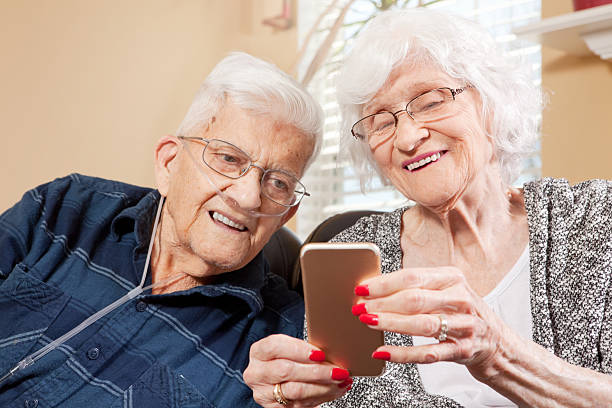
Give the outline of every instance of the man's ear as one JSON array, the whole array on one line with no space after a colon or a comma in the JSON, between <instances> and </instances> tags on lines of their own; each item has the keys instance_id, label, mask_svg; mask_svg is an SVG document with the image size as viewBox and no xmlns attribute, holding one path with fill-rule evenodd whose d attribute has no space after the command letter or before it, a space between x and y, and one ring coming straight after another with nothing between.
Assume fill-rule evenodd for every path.
<instances>
[{"instance_id":1,"label":"man's ear","mask_svg":"<svg viewBox=\"0 0 612 408\"><path fill-rule=\"evenodd\" d=\"M167 196L170 182L170 178L174 160L177 156L180 142L178 138L171 135L161 137L156 145L154 153L155 165L155 179L157 188L162 196Z\"/></svg>"},{"instance_id":2,"label":"man's ear","mask_svg":"<svg viewBox=\"0 0 612 408\"><path fill-rule=\"evenodd\" d=\"M282 226L293 217L298 209L300 204L294 206L289 208L289 209L281 218L281 222L279 226L279 228Z\"/></svg>"}]
</instances>

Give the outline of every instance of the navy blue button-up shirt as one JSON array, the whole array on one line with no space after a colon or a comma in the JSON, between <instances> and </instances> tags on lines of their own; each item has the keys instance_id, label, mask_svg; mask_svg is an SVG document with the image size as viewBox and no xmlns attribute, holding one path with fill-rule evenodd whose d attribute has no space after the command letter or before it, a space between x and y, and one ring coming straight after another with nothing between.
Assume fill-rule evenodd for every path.
<instances>
[{"instance_id":1,"label":"navy blue button-up shirt","mask_svg":"<svg viewBox=\"0 0 612 408\"><path fill-rule=\"evenodd\" d=\"M298 295L288 290L282 279L270 273L261 253L242 269L217 276L212 284L163 295L142 294L124 304L30 366L17 372L0 386L0 406L77 407L255 407L250 389L243 383L242 372L248 363L249 348L252 343L272 333L282 333L301 338L303 327L303 304ZM0 217L0 376L4 375L22 359L70 330L91 315L125 294L140 283L159 194L152 190L116 182L73 174L27 192L22 200Z\"/></svg>"}]
</instances>

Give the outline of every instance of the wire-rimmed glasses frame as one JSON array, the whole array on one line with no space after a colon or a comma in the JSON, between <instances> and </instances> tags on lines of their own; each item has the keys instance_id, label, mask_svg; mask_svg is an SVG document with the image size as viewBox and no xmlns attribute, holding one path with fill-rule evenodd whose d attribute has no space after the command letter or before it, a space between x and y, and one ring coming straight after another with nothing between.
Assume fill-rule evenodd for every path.
<instances>
[{"instance_id":1,"label":"wire-rimmed glasses frame","mask_svg":"<svg viewBox=\"0 0 612 408\"><path fill-rule=\"evenodd\" d=\"M299 204L304 196L310 196L305 187L297 178L288 172L280 169L266 169L254 163L248 154L238 147L226 141L218 139L207 139L199 137L178 136L179 139L191 141L197 140L204 143L204 148L201 155L203 163L216 173L231 179L239 179L248 173L250 169L254 167L261 170L260 186L262 194L274 203L287 208L293 207Z\"/></svg>"},{"instance_id":2,"label":"wire-rimmed glasses frame","mask_svg":"<svg viewBox=\"0 0 612 408\"><path fill-rule=\"evenodd\" d=\"M395 112L383 111L368 115L355 122L351 128L352 135L358 140L363 141L367 141L374 137L379 138L387 137L395 132L398 124L398 115L403 112L410 116L414 121L432 121L438 119L447 113L446 109L455 98L472 85L467 85L460 88L441 87L426 91L418 95L409 101L404 108Z\"/></svg>"}]
</instances>

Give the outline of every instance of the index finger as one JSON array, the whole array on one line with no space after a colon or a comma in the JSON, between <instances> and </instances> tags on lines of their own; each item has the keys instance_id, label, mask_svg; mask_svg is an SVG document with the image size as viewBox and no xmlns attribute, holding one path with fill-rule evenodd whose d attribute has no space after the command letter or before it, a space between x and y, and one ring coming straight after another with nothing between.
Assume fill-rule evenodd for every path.
<instances>
[{"instance_id":1,"label":"index finger","mask_svg":"<svg viewBox=\"0 0 612 408\"><path fill-rule=\"evenodd\" d=\"M355 294L369 298L388 296L406 289L444 289L457 283L464 278L458 269L453 267L426 267L424 268L404 268L392 273L385 274L364 280L355 289Z\"/></svg>"},{"instance_id":2,"label":"index finger","mask_svg":"<svg viewBox=\"0 0 612 408\"><path fill-rule=\"evenodd\" d=\"M324 352L315 346L300 339L282 334L274 334L258 341L251 346L250 353L250 358L264 361L268 361L276 359L285 359L297 362L305 363L314 362L320 362L325 360L325 356Z\"/></svg>"}]
</instances>

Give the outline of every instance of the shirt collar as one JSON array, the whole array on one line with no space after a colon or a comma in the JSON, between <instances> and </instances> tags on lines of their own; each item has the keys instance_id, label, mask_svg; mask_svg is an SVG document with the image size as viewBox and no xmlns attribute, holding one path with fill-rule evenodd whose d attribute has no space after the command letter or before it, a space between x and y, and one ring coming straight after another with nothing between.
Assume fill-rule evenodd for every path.
<instances>
[{"instance_id":1,"label":"shirt collar","mask_svg":"<svg viewBox=\"0 0 612 408\"><path fill-rule=\"evenodd\" d=\"M248 264L238 270L217 275L211 283L193 288L189 290L162 295L150 295L146 297L154 297L161 296L165 297L186 296L197 294L209 297L228 295L238 298L246 302L251 311L249 317L259 313L263 308L263 302L260 290L267 284L267 275L269 266L261 250ZM156 212L161 196L159 192L155 190L150 192L134 206L129 207L120 212L113 220L111 226L111 233L115 239L119 240L121 236L133 232L135 237L138 248L144 248L148 246Z\"/></svg>"},{"instance_id":2,"label":"shirt collar","mask_svg":"<svg viewBox=\"0 0 612 408\"><path fill-rule=\"evenodd\" d=\"M111 234L115 240L119 240L121 236L130 233L135 233L135 238L137 242L137 247L139 248L148 246L153 226L153 222L156 214L156 210L161 196L157 190L153 190L145 196L135 205L124 209L113 219L111 226Z\"/></svg>"},{"instance_id":3,"label":"shirt collar","mask_svg":"<svg viewBox=\"0 0 612 408\"><path fill-rule=\"evenodd\" d=\"M188 296L199 296L212 297L231 296L245 302L250 310L248 317L252 318L264 309L263 300L261 293L262 288L266 285L268 280L267 275L269 270L269 266L261 250L250 263L238 270L224 273L214 276L211 282L206 284L195 287L188 290L175 292L161 295L146 295L145 297L150 299L161 298L172 298Z\"/></svg>"},{"instance_id":4,"label":"shirt collar","mask_svg":"<svg viewBox=\"0 0 612 408\"><path fill-rule=\"evenodd\" d=\"M215 276L211 283L193 288L186 293L200 293L206 296L213 296L230 295L242 299L249 307L251 311L249 315L250 317L260 312L263 308L263 300L261 294L261 290L267 282L267 274L269 267L262 250L249 263L242 268L235 271L223 273Z\"/></svg>"}]
</instances>

